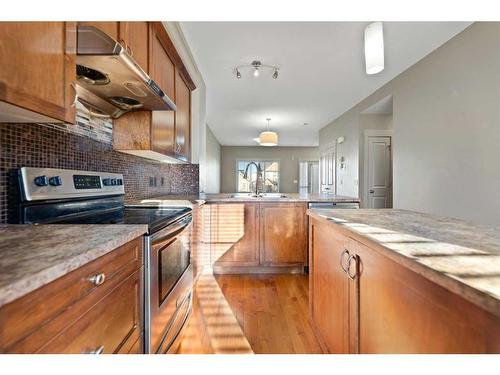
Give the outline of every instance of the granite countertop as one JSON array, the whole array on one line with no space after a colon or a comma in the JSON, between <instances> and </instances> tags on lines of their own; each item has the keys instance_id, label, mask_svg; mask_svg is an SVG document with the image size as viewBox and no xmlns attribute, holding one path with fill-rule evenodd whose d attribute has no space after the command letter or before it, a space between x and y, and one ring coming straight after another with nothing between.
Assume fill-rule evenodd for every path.
<instances>
[{"instance_id":1,"label":"granite countertop","mask_svg":"<svg viewBox=\"0 0 500 375\"><path fill-rule=\"evenodd\" d=\"M342 196L331 194L305 193L280 193L287 196L287 198L254 198L250 197L246 198L231 198L232 193L222 193L218 194L207 194L201 195L206 202L237 202L246 201L255 202L253 201L266 202L270 201L273 202L304 202L306 203L313 202L358 203L360 202L359 198Z\"/></svg>"},{"instance_id":2,"label":"granite countertop","mask_svg":"<svg viewBox=\"0 0 500 375\"><path fill-rule=\"evenodd\" d=\"M177 195L169 195L127 202L129 204L153 204L159 204L163 206L174 206L183 205L193 207L208 202L294 202L306 202L304 203L313 202L358 203L360 202L359 198L349 197L330 194L310 194L288 193L280 193L287 196L287 198L254 198L250 197L238 198L232 198L231 195L236 193L229 193L209 194L201 193L198 195L185 196Z\"/></svg>"},{"instance_id":3,"label":"granite countertop","mask_svg":"<svg viewBox=\"0 0 500 375\"><path fill-rule=\"evenodd\" d=\"M500 226L486 226L462 220L442 217L411 211L395 209L362 209L356 210L312 209L307 212L313 217L326 220L353 234L353 238L381 245L376 248L395 261L451 291L456 293L500 317Z\"/></svg>"},{"instance_id":4,"label":"granite countertop","mask_svg":"<svg viewBox=\"0 0 500 375\"><path fill-rule=\"evenodd\" d=\"M61 225L0 225L0 307L33 291L86 264L147 232L147 225L76 225L65 224Z\"/></svg>"}]
</instances>

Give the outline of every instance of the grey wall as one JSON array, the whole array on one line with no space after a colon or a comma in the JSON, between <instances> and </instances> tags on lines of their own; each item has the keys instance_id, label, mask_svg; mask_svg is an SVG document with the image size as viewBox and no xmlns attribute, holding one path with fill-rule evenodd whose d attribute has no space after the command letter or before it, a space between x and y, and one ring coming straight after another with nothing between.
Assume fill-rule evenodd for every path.
<instances>
[{"instance_id":1,"label":"grey wall","mask_svg":"<svg viewBox=\"0 0 500 375\"><path fill-rule=\"evenodd\" d=\"M298 192L299 166L299 161L304 160L319 160L319 149L316 147L260 147L222 146L221 171L221 192L236 192L236 161L241 159L245 160L250 159L258 160L271 159L280 161L280 191L285 193Z\"/></svg>"},{"instance_id":2,"label":"grey wall","mask_svg":"<svg viewBox=\"0 0 500 375\"><path fill-rule=\"evenodd\" d=\"M341 145L350 159L348 165L351 169L345 177L343 190L353 193L357 191L358 168L360 113L389 95L393 94L393 161L394 207L472 220L483 223L500 224L500 23L475 23L364 100L320 131L320 147L324 147L338 136L344 135L347 141Z\"/></svg>"},{"instance_id":3,"label":"grey wall","mask_svg":"<svg viewBox=\"0 0 500 375\"><path fill-rule=\"evenodd\" d=\"M207 125L206 130L206 149L204 170L201 172L205 174L205 184L204 191L207 193L220 193L221 160L221 146L216 138L213 133Z\"/></svg>"}]
</instances>

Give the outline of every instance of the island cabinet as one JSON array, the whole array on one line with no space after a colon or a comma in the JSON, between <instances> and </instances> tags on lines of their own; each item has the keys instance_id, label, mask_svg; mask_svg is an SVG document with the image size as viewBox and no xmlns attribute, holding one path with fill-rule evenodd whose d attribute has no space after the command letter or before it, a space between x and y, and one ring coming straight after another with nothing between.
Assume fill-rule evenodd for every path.
<instances>
[{"instance_id":1,"label":"island cabinet","mask_svg":"<svg viewBox=\"0 0 500 375\"><path fill-rule=\"evenodd\" d=\"M266 266L283 266L304 265L306 260L307 246L307 217L306 212L307 208L306 204L298 203L267 203L265 204L260 204L260 264Z\"/></svg>"},{"instance_id":2,"label":"island cabinet","mask_svg":"<svg viewBox=\"0 0 500 375\"><path fill-rule=\"evenodd\" d=\"M142 349L141 340L141 317L142 305L141 301L142 257L142 236L30 293L0 308L0 353L85 353L90 354L113 353L140 353Z\"/></svg>"},{"instance_id":3,"label":"island cabinet","mask_svg":"<svg viewBox=\"0 0 500 375\"><path fill-rule=\"evenodd\" d=\"M0 22L0 122L58 122L75 123L75 109L72 105L75 98L75 91L73 85L76 78L76 22Z\"/></svg>"},{"instance_id":4,"label":"island cabinet","mask_svg":"<svg viewBox=\"0 0 500 375\"><path fill-rule=\"evenodd\" d=\"M144 69L176 105L176 111L142 111L130 112L113 121L113 145L115 150L165 162L190 162L191 126L191 91L196 88L162 24L157 22L148 22L148 32L144 33L144 25L140 23L128 22L120 26L125 44L131 44L132 53L136 48L132 45L138 43L139 38L143 39L142 46L147 46L147 69ZM146 52L141 51L141 55Z\"/></svg>"},{"instance_id":5,"label":"island cabinet","mask_svg":"<svg viewBox=\"0 0 500 375\"><path fill-rule=\"evenodd\" d=\"M500 318L439 285L388 257L378 245L324 219L310 218L310 312L314 328L326 352L334 353L500 353Z\"/></svg>"},{"instance_id":6,"label":"island cabinet","mask_svg":"<svg viewBox=\"0 0 500 375\"><path fill-rule=\"evenodd\" d=\"M292 203L266 203L254 202L237 203L230 202L226 203L213 203L206 205L210 212L210 243L211 261L215 273L296 272L302 272L306 263L307 243L306 204Z\"/></svg>"},{"instance_id":7,"label":"island cabinet","mask_svg":"<svg viewBox=\"0 0 500 375\"><path fill-rule=\"evenodd\" d=\"M219 269L223 268L257 266L259 265L259 227L258 223L259 217L259 204L255 203L227 203L223 204L210 204L210 227L211 259L215 266Z\"/></svg>"}]
</instances>

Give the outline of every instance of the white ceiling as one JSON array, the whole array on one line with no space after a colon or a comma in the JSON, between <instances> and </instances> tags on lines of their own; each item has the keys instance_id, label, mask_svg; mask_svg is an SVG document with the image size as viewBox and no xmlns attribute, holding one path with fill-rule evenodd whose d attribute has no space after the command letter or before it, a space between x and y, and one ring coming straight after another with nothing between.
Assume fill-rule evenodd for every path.
<instances>
[{"instance_id":1,"label":"white ceiling","mask_svg":"<svg viewBox=\"0 0 500 375\"><path fill-rule=\"evenodd\" d=\"M207 122L215 135L222 145L257 145L253 139L266 127L266 117L272 118L271 128L280 134L279 146L318 146L318 130L326 125L465 28L471 23L460 22L384 22L385 54L385 71L371 77L365 74L363 46L364 27L369 23L357 22L182 22L181 27L207 86ZM280 77L276 80L271 78L272 72L263 73L257 79L243 71L243 78L239 80L234 77L234 66L248 63L256 59L265 64L280 66Z\"/></svg>"}]
</instances>

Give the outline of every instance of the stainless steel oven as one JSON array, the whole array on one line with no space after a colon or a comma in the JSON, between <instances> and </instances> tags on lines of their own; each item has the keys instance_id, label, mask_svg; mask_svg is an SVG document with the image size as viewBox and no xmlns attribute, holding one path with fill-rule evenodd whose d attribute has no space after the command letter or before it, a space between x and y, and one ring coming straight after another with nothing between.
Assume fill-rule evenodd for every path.
<instances>
[{"instance_id":1,"label":"stainless steel oven","mask_svg":"<svg viewBox=\"0 0 500 375\"><path fill-rule=\"evenodd\" d=\"M145 353L168 353L175 350L180 334L190 315L192 302L193 270L191 260L192 214L188 213L167 227L150 235L145 237L145 265L146 269L145 292Z\"/></svg>"}]
</instances>

